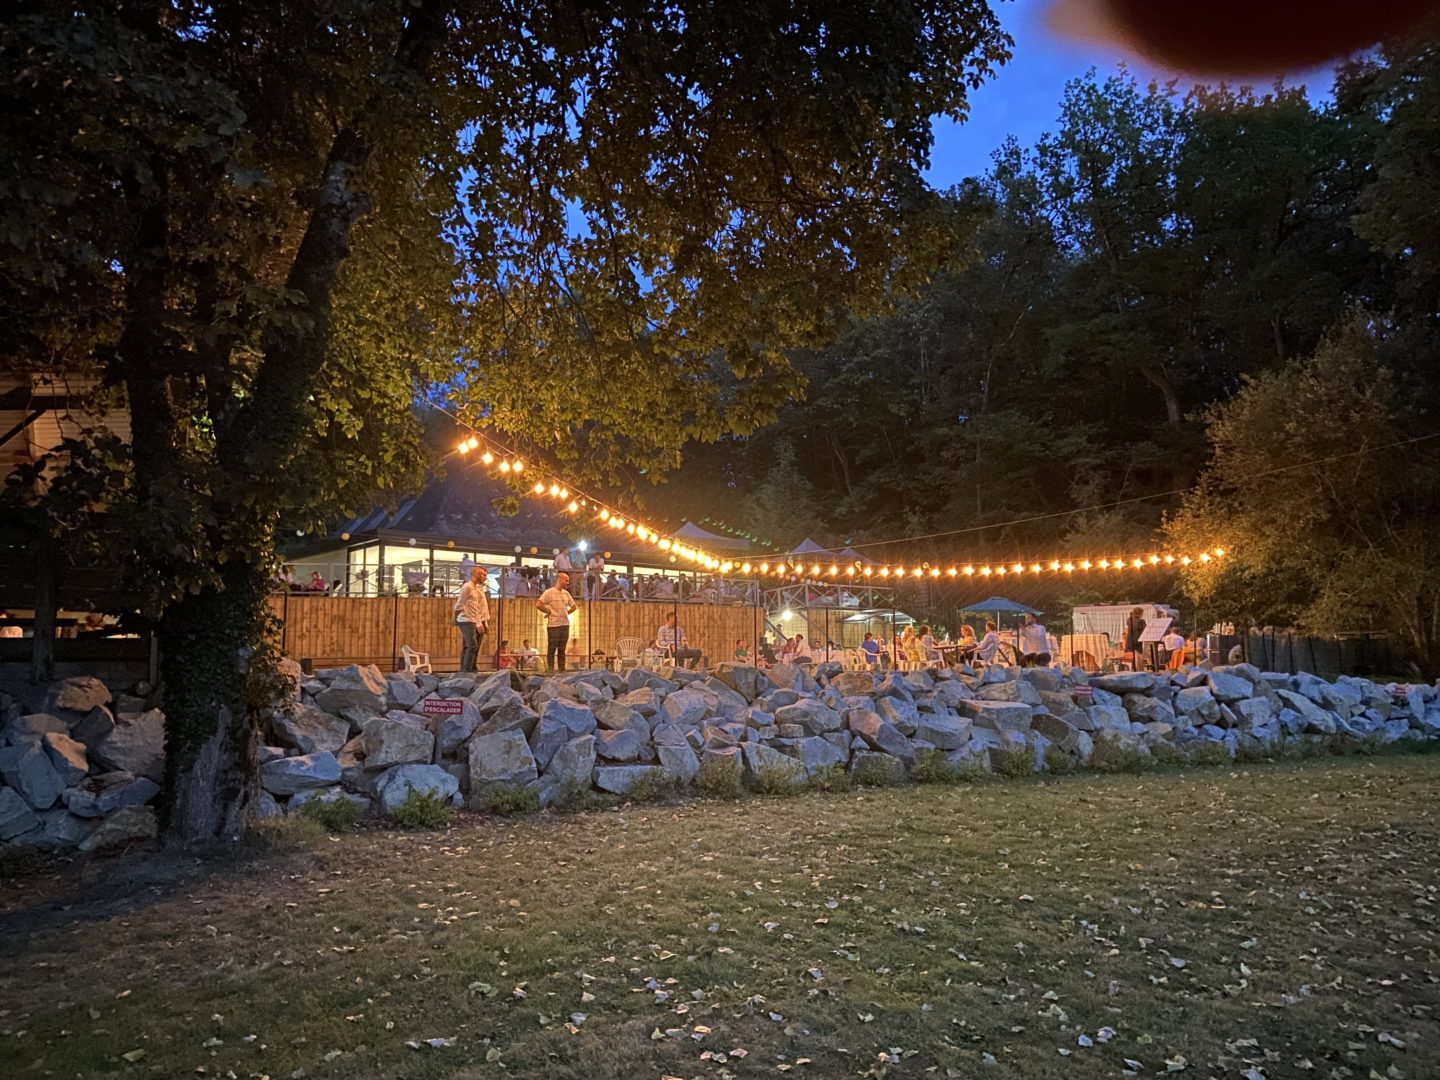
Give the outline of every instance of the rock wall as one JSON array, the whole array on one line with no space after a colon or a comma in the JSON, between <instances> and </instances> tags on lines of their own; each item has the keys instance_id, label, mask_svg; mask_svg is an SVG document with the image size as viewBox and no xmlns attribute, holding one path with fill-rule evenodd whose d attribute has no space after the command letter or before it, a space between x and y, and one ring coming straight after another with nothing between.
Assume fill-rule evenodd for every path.
<instances>
[{"instance_id":1,"label":"rock wall","mask_svg":"<svg viewBox=\"0 0 1440 1080\"><path fill-rule=\"evenodd\" d=\"M652 779L692 785L707 760L728 762L752 777L776 772L801 781L821 769L886 769L900 779L922 754L966 768L1084 766L1100 748L1150 755L1164 747L1185 754L1202 747L1264 752L1287 740L1330 740L1339 735L1382 743L1440 738L1440 693L1436 687L1268 673L1246 664L1176 672L1092 675L1077 668L955 668L906 673L843 672L838 665L754 667L722 664L709 673L670 669L521 676L508 670L486 675L419 676L353 665L304 674L287 663L295 697L267 718L258 757L260 817L292 812L311 800L350 800L368 812L389 813L415 790L435 792L458 805L482 806L511 789L533 789L542 807L579 790L623 794ZM30 709L0 695L0 850L77 848L84 851L156 834L155 800L163 770L163 713L140 693L113 693L97 679L80 677L52 685Z\"/></svg>"},{"instance_id":2,"label":"rock wall","mask_svg":"<svg viewBox=\"0 0 1440 1080\"><path fill-rule=\"evenodd\" d=\"M1246 664L1176 672L1093 675L1077 668L955 668L906 673L845 672L837 665L755 667L721 664L709 674L678 669L580 672L548 677L503 671L486 675L419 676L354 666L324 670L301 680L294 708L273 722L273 744L262 749L263 812L275 815L309 799L354 799L384 813L416 789L435 791L459 805L483 806L505 789L532 788L542 807L577 789L624 794L651 777L691 785L706 761L728 760L751 776L778 769L801 781L819 769L892 767L899 775L921 755L937 751L951 766L990 769L1023 749L1039 771L1062 755L1078 767L1089 762L1099 742L1147 756L1163 744L1183 753L1211 743L1232 757L1243 749L1267 750L1288 739L1330 739L1338 734L1382 742L1440 737L1440 691L1431 685L1383 686L1364 680L1264 673ZM427 702L453 702L449 715L427 715Z\"/></svg>"}]
</instances>

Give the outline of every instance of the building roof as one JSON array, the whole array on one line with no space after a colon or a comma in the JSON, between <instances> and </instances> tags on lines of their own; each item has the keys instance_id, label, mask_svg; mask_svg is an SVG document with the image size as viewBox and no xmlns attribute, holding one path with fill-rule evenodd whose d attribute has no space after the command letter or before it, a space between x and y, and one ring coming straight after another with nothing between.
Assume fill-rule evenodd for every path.
<instances>
[{"instance_id":1,"label":"building roof","mask_svg":"<svg viewBox=\"0 0 1440 1080\"><path fill-rule=\"evenodd\" d=\"M820 546L818 543L807 537L788 553L792 555L810 555L815 554L826 555L830 554L829 550Z\"/></svg>"},{"instance_id":2,"label":"building roof","mask_svg":"<svg viewBox=\"0 0 1440 1080\"><path fill-rule=\"evenodd\" d=\"M741 553L749 551L751 544L745 539L713 533L687 520L671 534L676 537L717 553L722 551Z\"/></svg>"},{"instance_id":3,"label":"building roof","mask_svg":"<svg viewBox=\"0 0 1440 1080\"><path fill-rule=\"evenodd\" d=\"M986 599L960 606L959 610L963 612L1022 614L1041 614L1038 610L1004 597L992 596Z\"/></svg>"},{"instance_id":4,"label":"building roof","mask_svg":"<svg viewBox=\"0 0 1440 1080\"><path fill-rule=\"evenodd\" d=\"M54 377L40 373L0 374L0 482L19 466L28 464L58 447L64 439L78 436L83 426L95 423L101 419L85 412L85 399L98 385L96 378ZM123 441L130 438L129 414L123 410L113 410L100 421Z\"/></svg>"}]
</instances>

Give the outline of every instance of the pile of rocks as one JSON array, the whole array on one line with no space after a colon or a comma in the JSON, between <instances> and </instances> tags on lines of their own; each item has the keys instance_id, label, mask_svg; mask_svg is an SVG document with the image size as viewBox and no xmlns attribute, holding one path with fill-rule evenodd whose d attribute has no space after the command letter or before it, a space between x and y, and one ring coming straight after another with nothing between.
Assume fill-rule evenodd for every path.
<instances>
[{"instance_id":1,"label":"pile of rocks","mask_svg":"<svg viewBox=\"0 0 1440 1080\"><path fill-rule=\"evenodd\" d=\"M156 836L156 815L151 803L159 793L164 767L164 715L157 709L146 709L147 686L136 687L137 693L112 694L105 684L94 677L76 677L48 686L32 712L5 694L0 694L0 850L73 848L89 851L124 841Z\"/></svg>"},{"instance_id":2,"label":"pile of rocks","mask_svg":"<svg viewBox=\"0 0 1440 1080\"><path fill-rule=\"evenodd\" d=\"M839 665L756 667L722 664L708 674L679 669L577 672L558 676L383 674L376 668L353 666L297 675L297 701L271 721L272 744L261 748L262 814L278 814L312 799L349 799L387 813L417 789L480 807L508 789L534 788L542 807L571 792L595 789L620 795L655 779L689 785L706 761L727 761L750 776L774 771L800 781L822 768L886 770L901 779L919 755L935 751L953 766L988 769L1023 749L1038 771L1064 756L1083 766L1103 741L1146 756L1162 744L1180 749L1214 743L1232 757L1244 748L1267 749L1286 739L1330 739L1339 734L1382 742L1440 737L1440 691L1431 685L1387 686L1345 677L1331 683L1309 675L1266 673L1246 664L1159 674L1125 672L1095 676L1076 668L957 668L903 673L844 672Z\"/></svg>"}]
</instances>

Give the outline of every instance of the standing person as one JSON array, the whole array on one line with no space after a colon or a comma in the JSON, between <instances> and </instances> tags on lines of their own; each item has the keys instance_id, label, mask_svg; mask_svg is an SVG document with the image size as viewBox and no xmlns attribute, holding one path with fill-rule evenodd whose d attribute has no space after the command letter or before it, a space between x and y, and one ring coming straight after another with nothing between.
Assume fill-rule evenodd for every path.
<instances>
[{"instance_id":1,"label":"standing person","mask_svg":"<svg viewBox=\"0 0 1440 1080\"><path fill-rule=\"evenodd\" d=\"M1147 625L1144 615L1143 608L1137 606L1132 609L1125 622L1124 637L1125 652L1128 659L1134 667L1138 668L1141 645L1140 639Z\"/></svg>"},{"instance_id":2,"label":"standing person","mask_svg":"<svg viewBox=\"0 0 1440 1080\"><path fill-rule=\"evenodd\" d=\"M689 648L687 642L684 630L678 627L675 614L671 613L665 617L665 623L658 629L656 639L658 647L682 666L688 666L687 661L695 661L697 665L703 658L701 650Z\"/></svg>"},{"instance_id":3,"label":"standing person","mask_svg":"<svg viewBox=\"0 0 1440 1080\"><path fill-rule=\"evenodd\" d=\"M605 561L602 553L597 551L591 554L586 564L586 593L588 598L592 600L598 596L605 569Z\"/></svg>"},{"instance_id":4,"label":"standing person","mask_svg":"<svg viewBox=\"0 0 1440 1080\"><path fill-rule=\"evenodd\" d=\"M477 566L472 569L471 579L462 586L454 606L455 621L462 633L462 646L459 668L460 672L472 672L476 670L481 644L488 631L489 617L486 589L487 571L482 567Z\"/></svg>"},{"instance_id":5,"label":"standing person","mask_svg":"<svg viewBox=\"0 0 1440 1080\"><path fill-rule=\"evenodd\" d=\"M568 574L573 568L570 553L568 548L561 548L556 552L554 560L554 568L557 573L563 572Z\"/></svg>"},{"instance_id":6,"label":"standing person","mask_svg":"<svg viewBox=\"0 0 1440 1080\"><path fill-rule=\"evenodd\" d=\"M568 590L569 574L562 571L557 574L556 584L543 592L537 601L536 608L547 616L547 642L546 665L551 672L565 672L565 660L570 628L569 615L577 609L577 604Z\"/></svg>"},{"instance_id":7,"label":"standing person","mask_svg":"<svg viewBox=\"0 0 1440 1080\"><path fill-rule=\"evenodd\" d=\"M1048 666L1052 657L1050 652L1049 641L1046 627L1031 614L1025 614L1020 636L1021 666L1028 667L1037 665Z\"/></svg>"},{"instance_id":8,"label":"standing person","mask_svg":"<svg viewBox=\"0 0 1440 1080\"><path fill-rule=\"evenodd\" d=\"M1172 624L1165 636L1162 643L1167 655L1167 670L1179 670L1183 665L1186 648L1186 639L1178 630L1176 626Z\"/></svg>"}]
</instances>

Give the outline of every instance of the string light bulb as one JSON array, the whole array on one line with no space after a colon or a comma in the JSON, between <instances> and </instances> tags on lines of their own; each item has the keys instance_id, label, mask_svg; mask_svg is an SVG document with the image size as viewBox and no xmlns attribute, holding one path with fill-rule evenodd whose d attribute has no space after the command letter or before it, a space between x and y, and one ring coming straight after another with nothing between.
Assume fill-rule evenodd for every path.
<instances>
[{"instance_id":1,"label":"string light bulb","mask_svg":"<svg viewBox=\"0 0 1440 1080\"><path fill-rule=\"evenodd\" d=\"M509 473L511 469L511 465L509 461L502 461L499 466L500 471L503 473Z\"/></svg>"},{"instance_id":2,"label":"string light bulb","mask_svg":"<svg viewBox=\"0 0 1440 1080\"><path fill-rule=\"evenodd\" d=\"M491 465L494 461L494 455L488 449L482 454L481 459L482 463L487 466Z\"/></svg>"},{"instance_id":3,"label":"string light bulb","mask_svg":"<svg viewBox=\"0 0 1440 1080\"><path fill-rule=\"evenodd\" d=\"M538 495L543 495L545 492L545 488L543 483L537 481L533 490Z\"/></svg>"}]
</instances>

